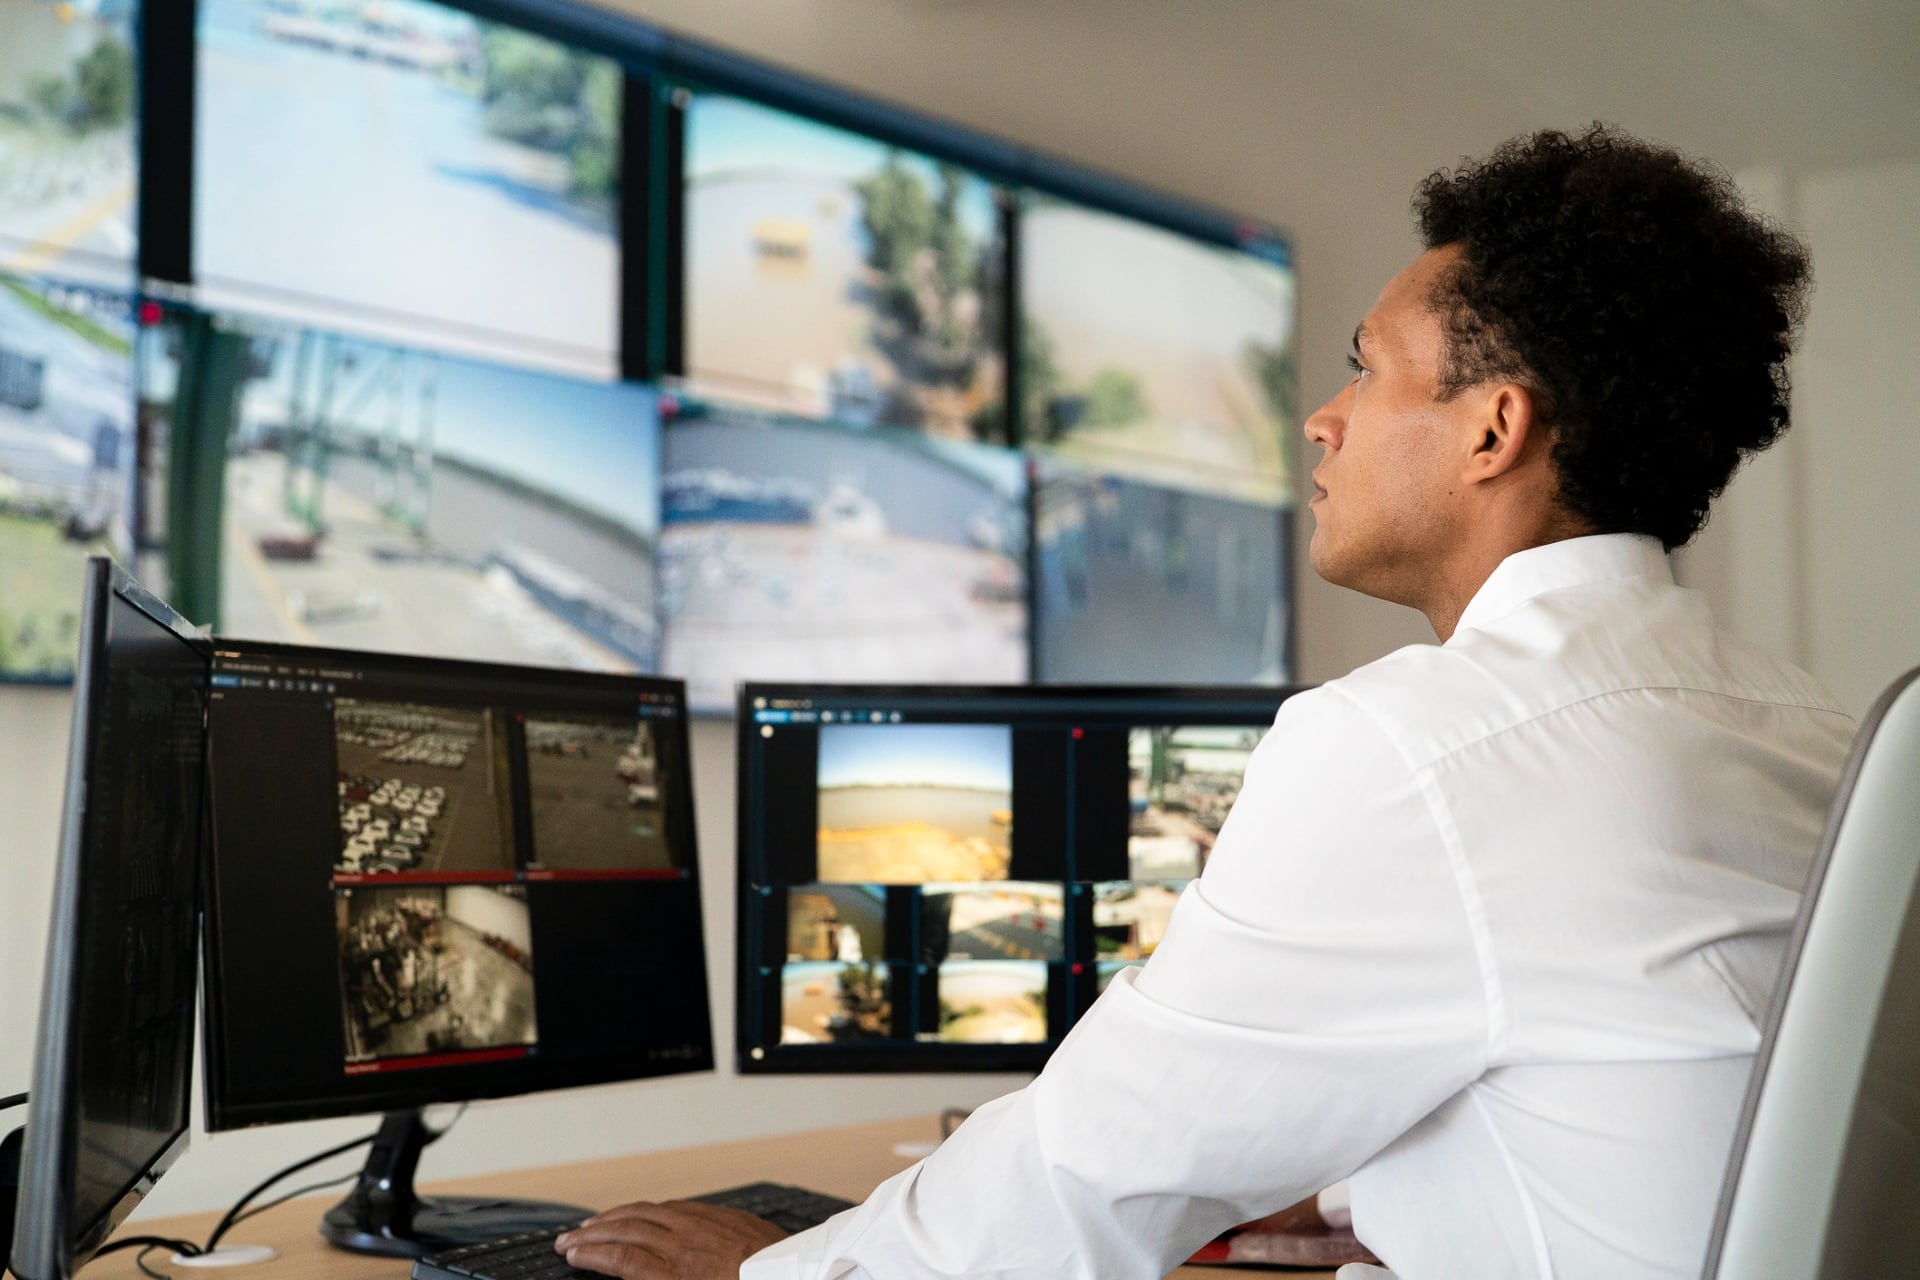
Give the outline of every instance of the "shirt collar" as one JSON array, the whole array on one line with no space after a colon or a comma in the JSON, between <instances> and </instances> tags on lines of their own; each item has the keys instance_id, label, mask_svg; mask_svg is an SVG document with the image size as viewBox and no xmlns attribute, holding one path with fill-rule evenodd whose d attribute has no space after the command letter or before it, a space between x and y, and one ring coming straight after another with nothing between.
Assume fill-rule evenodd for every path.
<instances>
[{"instance_id":1,"label":"shirt collar","mask_svg":"<svg viewBox=\"0 0 1920 1280\"><path fill-rule=\"evenodd\" d=\"M1518 551L1501 562L1472 598L1458 620L1455 632L1487 625L1535 597L1558 589L1637 577L1672 583L1672 573L1660 540L1648 535L1624 533L1583 536Z\"/></svg>"}]
</instances>

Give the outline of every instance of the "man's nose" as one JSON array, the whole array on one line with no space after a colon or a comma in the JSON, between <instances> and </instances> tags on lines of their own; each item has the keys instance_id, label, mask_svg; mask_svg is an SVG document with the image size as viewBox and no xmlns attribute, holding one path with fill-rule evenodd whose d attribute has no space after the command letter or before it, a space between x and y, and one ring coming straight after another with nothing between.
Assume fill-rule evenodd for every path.
<instances>
[{"instance_id":1,"label":"man's nose","mask_svg":"<svg viewBox=\"0 0 1920 1280\"><path fill-rule=\"evenodd\" d=\"M1306 439L1312 443L1328 449L1338 448L1345 422L1347 400L1349 389L1344 389L1307 417L1303 428Z\"/></svg>"}]
</instances>

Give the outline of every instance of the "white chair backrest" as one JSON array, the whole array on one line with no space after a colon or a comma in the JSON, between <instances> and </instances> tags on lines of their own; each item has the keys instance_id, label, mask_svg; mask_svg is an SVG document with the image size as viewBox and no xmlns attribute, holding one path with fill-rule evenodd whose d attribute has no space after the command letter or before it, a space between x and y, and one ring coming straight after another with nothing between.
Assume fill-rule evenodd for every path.
<instances>
[{"instance_id":1,"label":"white chair backrest","mask_svg":"<svg viewBox=\"0 0 1920 1280\"><path fill-rule=\"evenodd\" d=\"M1855 741L1792 936L1736 1137L1703 1274L1705 1280L1873 1280L1920 1277L1920 892L1920 669L1898 680L1877 702Z\"/></svg>"}]
</instances>

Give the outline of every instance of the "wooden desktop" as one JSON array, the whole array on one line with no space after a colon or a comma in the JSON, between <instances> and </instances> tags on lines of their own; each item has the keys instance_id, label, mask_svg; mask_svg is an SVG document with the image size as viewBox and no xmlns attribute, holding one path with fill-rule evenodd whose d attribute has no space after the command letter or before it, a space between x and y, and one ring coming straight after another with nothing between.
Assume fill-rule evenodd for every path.
<instances>
[{"instance_id":1,"label":"wooden desktop","mask_svg":"<svg viewBox=\"0 0 1920 1280\"><path fill-rule=\"evenodd\" d=\"M895 1143L921 1141L938 1135L933 1117L918 1117L459 1179L455 1182L423 1185L423 1193L499 1194L562 1201L598 1208L636 1199L670 1199L763 1180L790 1183L856 1200L912 1161L893 1152ZM238 1225L224 1239L222 1244L271 1246L280 1253L274 1261L214 1273L240 1280L402 1280L408 1273L408 1261L345 1253L325 1244L317 1229L321 1213L340 1192L291 1201ZM203 1240L223 1214L211 1212L163 1219L135 1218L118 1232ZM85 1267L86 1280L143 1280L135 1265L136 1249L110 1253ZM148 1255L148 1266L177 1280L203 1274L173 1265L157 1250ZM1187 1280L1219 1274L1224 1268L1183 1266L1173 1274ZM1331 1280L1332 1271L1297 1270L1280 1273L1303 1280Z\"/></svg>"}]
</instances>

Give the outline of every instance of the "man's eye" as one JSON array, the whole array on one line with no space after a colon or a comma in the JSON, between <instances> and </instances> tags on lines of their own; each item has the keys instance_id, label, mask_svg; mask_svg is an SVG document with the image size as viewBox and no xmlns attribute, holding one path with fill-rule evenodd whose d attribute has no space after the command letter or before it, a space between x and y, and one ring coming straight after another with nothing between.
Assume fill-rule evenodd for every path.
<instances>
[{"instance_id":1,"label":"man's eye","mask_svg":"<svg viewBox=\"0 0 1920 1280\"><path fill-rule=\"evenodd\" d=\"M1368 372L1360 362L1357 356L1349 353L1346 357L1346 363L1350 370L1357 376L1361 376Z\"/></svg>"}]
</instances>

